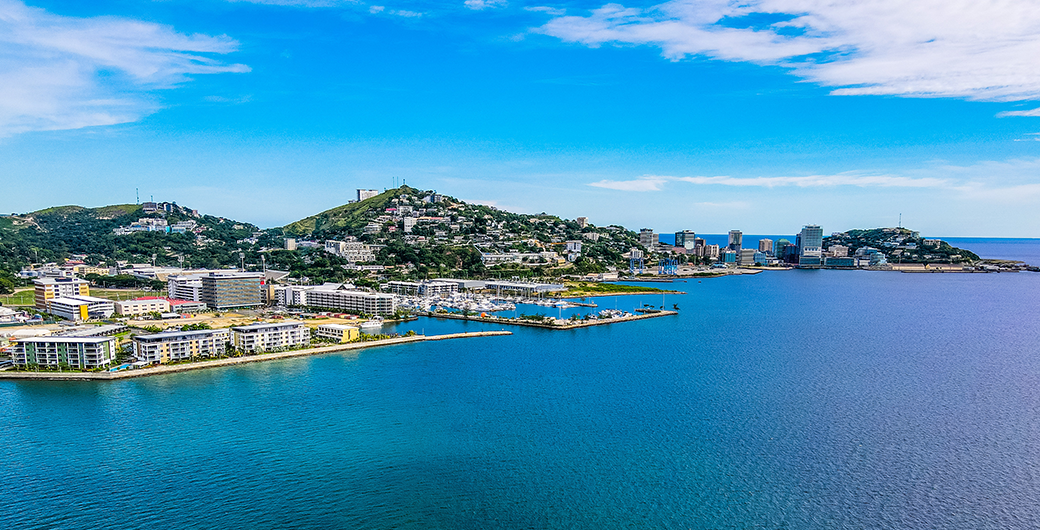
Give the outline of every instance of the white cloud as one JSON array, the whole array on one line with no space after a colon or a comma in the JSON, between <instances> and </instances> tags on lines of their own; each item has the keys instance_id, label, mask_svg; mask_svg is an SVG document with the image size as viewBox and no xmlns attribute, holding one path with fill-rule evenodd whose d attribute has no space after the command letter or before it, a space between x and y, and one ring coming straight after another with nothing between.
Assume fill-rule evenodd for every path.
<instances>
[{"instance_id":1,"label":"white cloud","mask_svg":"<svg viewBox=\"0 0 1040 530\"><path fill-rule=\"evenodd\" d=\"M825 86L835 87L834 95L890 95L920 97L948 97L1000 101L1040 99L1040 70L1034 66L1040 54L1040 12L1034 0L872 0L849 2L826 0L674 0L649 8L631 8L609 3L585 16L561 16L550 21L535 31L593 47L609 43L658 46L665 57L676 60L691 56L785 66L799 76ZM754 27L740 22L750 16L772 17L772 22Z\"/></svg>"},{"instance_id":2,"label":"white cloud","mask_svg":"<svg viewBox=\"0 0 1040 530\"><path fill-rule=\"evenodd\" d=\"M111 17L83 18L61 17L13 0L0 0L0 136L35 130L58 130L131 122L158 109L146 94L151 90L172 87L189 79L187 75L250 71L246 65L221 63L205 54L224 54L236 51L238 43L227 36L185 35L158 24Z\"/></svg>"},{"instance_id":3,"label":"white cloud","mask_svg":"<svg viewBox=\"0 0 1040 530\"><path fill-rule=\"evenodd\" d=\"M1035 117L1040 117L1040 108L1036 108L1036 109L1020 111L1004 111L997 114L997 117L1010 117L1014 116Z\"/></svg>"},{"instance_id":4,"label":"white cloud","mask_svg":"<svg viewBox=\"0 0 1040 530\"><path fill-rule=\"evenodd\" d=\"M387 12L393 15L398 16L409 18L415 18L420 17L425 14L421 12L412 11L408 10L393 10Z\"/></svg>"},{"instance_id":5,"label":"white cloud","mask_svg":"<svg viewBox=\"0 0 1040 530\"><path fill-rule=\"evenodd\" d=\"M380 6L372 5L374 6L370 6L369 11L370 13L375 14L382 12L385 8L384 6Z\"/></svg>"},{"instance_id":6,"label":"white cloud","mask_svg":"<svg viewBox=\"0 0 1040 530\"><path fill-rule=\"evenodd\" d=\"M478 10L499 8L507 6L508 4L507 0L465 0L464 5L471 10Z\"/></svg>"},{"instance_id":7,"label":"white cloud","mask_svg":"<svg viewBox=\"0 0 1040 530\"><path fill-rule=\"evenodd\" d=\"M841 186L874 187L931 188L949 187L949 181L938 178L912 178L903 176L840 174L790 177L766 177L736 178L725 176L703 177L668 177L668 179L703 185L716 185L742 187L764 187L768 188L789 186L804 187L832 187Z\"/></svg>"},{"instance_id":8,"label":"white cloud","mask_svg":"<svg viewBox=\"0 0 1040 530\"><path fill-rule=\"evenodd\" d=\"M591 186L622 191L634 191L638 192L653 191L660 191L662 186L666 182L666 178L656 177L643 177L635 180L623 181L603 180L588 184Z\"/></svg>"},{"instance_id":9,"label":"white cloud","mask_svg":"<svg viewBox=\"0 0 1040 530\"><path fill-rule=\"evenodd\" d=\"M561 16L566 13L566 9L560 8L554 8L546 6L527 6L522 9L531 12L541 12L553 16Z\"/></svg>"}]
</instances>

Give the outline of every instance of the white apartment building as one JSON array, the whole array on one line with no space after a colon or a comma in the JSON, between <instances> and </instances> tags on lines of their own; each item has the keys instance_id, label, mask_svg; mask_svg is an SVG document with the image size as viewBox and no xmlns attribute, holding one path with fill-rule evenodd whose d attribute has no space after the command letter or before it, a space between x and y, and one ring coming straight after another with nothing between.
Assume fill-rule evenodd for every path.
<instances>
[{"instance_id":1,"label":"white apartment building","mask_svg":"<svg viewBox=\"0 0 1040 530\"><path fill-rule=\"evenodd\" d=\"M375 315L392 315L396 310L396 302L393 295L360 291L350 284L340 284L331 283L318 286L287 286L275 288L275 299L279 305L309 307Z\"/></svg>"},{"instance_id":2,"label":"white apartment building","mask_svg":"<svg viewBox=\"0 0 1040 530\"><path fill-rule=\"evenodd\" d=\"M435 281L412 282L404 281L390 281L386 286L389 291L396 294L400 294L426 296L433 296L458 292L459 286L456 282L446 282L433 280Z\"/></svg>"},{"instance_id":3,"label":"white apartment building","mask_svg":"<svg viewBox=\"0 0 1040 530\"><path fill-rule=\"evenodd\" d=\"M74 369L95 369L109 366L116 357L116 338L101 336L85 337L63 336L42 336L40 337L20 338L13 342L12 361L19 366L38 365L42 367L55 368L66 365Z\"/></svg>"},{"instance_id":4,"label":"white apartment building","mask_svg":"<svg viewBox=\"0 0 1040 530\"><path fill-rule=\"evenodd\" d=\"M198 302L202 300L202 285L201 274L183 274L185 275L169 276L167 282L169 297L175 299Z\"/></svg>"},{"instance_id":5,"label":"white apartment building","mask_svg":"<svg viewBox=\"0 0 1040 530\"><path fill-rule=\"evenodd\" d=\"M231 328L234 346L239 352L248 353L262 352L290 348L310 344L310 330L300 321L288 321L278 323L261 323Z\"/></svg>"},{"instance_id":6,"label":"white apartment building","mask_svg":"<svg viewBox=\"0 0 1040 530\"><path fill-rule=\"evenodd\" d=\"M113 301L89 296L70 296L50 300L48 313L73 321L110 318L115 313L115 306Z\"/></svg>"},{"instance_id":7,"label":"white apartment building","mask_svg":"<svg viewBox=\"0 0 1040 530\"><path fill-rule=\"evenodd\" d=\"M230 341L230 333L228 329L214 329L212 330L180 331L171 331L148 335L142 335L135 337L133 345L135 357L140 361L162 364L202 357L216 357L226 355L226 346Z\"/></svg>"},{"instance_id":8,"label":"white apartment building","mask_svg":"<svg viewBox=\"0 0 1040 530\"><path fill-rule=\"evenodd\" d=\"M329 252L345 258L351 262L370 262L375 260L375 250L371 246L361 242L355 241L340 241L330 240L325 242L325 250Z\"/></svg>"},{"instance_id":9,"label":"white apartment building","mask_svg":"<svg viewBox=\"0 0 1040 530\"><path fill-rule=\"evenodd\" d=\"M171 306L167 300L158 298L140 299L114 302L116 314L124 316L130 316L146 314L155 312L164 313L170 312Z\"/></svg>"}]
</instances>

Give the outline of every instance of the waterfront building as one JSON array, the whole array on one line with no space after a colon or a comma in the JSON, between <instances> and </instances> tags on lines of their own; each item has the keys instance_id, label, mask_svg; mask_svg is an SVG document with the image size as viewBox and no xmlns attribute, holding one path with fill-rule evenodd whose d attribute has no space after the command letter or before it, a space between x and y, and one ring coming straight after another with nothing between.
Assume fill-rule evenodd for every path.
<instances>
[{"instance_id":1,"label":"waterfront building","mask_svg":"<svg viewBox=\"0 0 1040 530\"><path fill-rule=\"evenodd\" d=\"M721 254L722 260L723 263L737 265L737 253L731 250L727 250L727 251Z\"/></svg>"},{"instance_id":2,"label":"waterfront building","mask_svg":"<svg viewBox=\"0 0 1040 530\"><path fill-rule=\"evenodd\" d=\"M92 369L108 367L115 358L116 352L116 341L115 337L99 336L69 336L53 335L22 338L13 341L12 362L21 367L35 365L48 368L59 368L64 365L74 369Z\"/></svg>"},{"instance_id":3,"label":"waterfront building","mask_svg":"<svg viewBox=\"0 0 1040 530\"><path fill-rule=\"evenodd\" d=\"M50 301L56 298L75 296L89 296L89 282L75 277L63 277L59 278L41 278L34 280L34 294L35 308L45 312L50 312Z\"/></svg>"},{"instance_id":4,"label":"waterfront building","mask_svg":"<svg viewBox=\"0 0 1040 530\"><path fill-rule=\"evenodd\" d=\"M379 191L375 189L357 189L357 202L359 202L375 197L379 195Z\"/></svg>"},{"instance_id":5,"label":"waterfront building","mask_svg":"<svg viewBox=\"0 0 1040 530\"><path fill-rule=\"evenodd\" d=\"M752 260L752 264L757 265L763 266L769 264L769 256L764 252L760 251L756 251L753 255Z\"/></svg>"},{"instance_id":6,"label":"waterfront building","mask_svg":"<svg viewBox=\"0 0 1040 530\"><path fill-rule=\"evenodd\" d=\"M841 245L831 245L827 250L827 255L834 257L847 257L849 249L847 246Z\"/></svg>"},{"instance_id":7,"label":"waterfront building","mask_svg":"<svg viewBox=\"0 0 1040 530\"><path fill-rule=\"evenodd\" d=\"M738 252L742 249L742 232L739 230L729 230L727 249L731 251Z\"/></svg>"},{"instance_id":8,"label":"waterfront building","mask_svg":"<svg viewBox=\"0 0 1040 530\"><path fill-rule=\"evenodd\" d=\"M493 280L488 280L485 284L485 289L490 290L494 290L499 296L503 292L532 296L537 294L562 291L566 290L566 286L562 284L549 284L529 282L524 282Z\"/></svg>"},{"instance_id":9,"label":"waterfront building","mask_svg":"<svg viewBox=\"0 0 1040 530\"><path fill-rule=\"evenodd\" d=\"M823 259L823 266L829 268L856 268L856 258L844 256L840 257L828 256Z\"/></svg>"},{"instance_id":10,"label":"waterfront building","mask_svg":"<svg viewBox=\"0 0 1040 530\"><path fill-rule=\"evenodd\" d=\"M638 238L640 245L649 250L651 250L658 241L656 236L652 229L646 228L642 228L639 233Z\"/></svg>"},{"instance_id":11,"label":"waterfront building","mask_svg":"<svg viewBox=\"0 0 1040 530\"><path fill-rule=\"evenodd\" d=\"M798 255L798 265L802 268L812 268L822 266L822 245L823 233L822 228L818 225L805 225L797 237Z\"/></svg>"},{"instance_id":12,"label":"waterfront building","mask_svg":"<svg viewBox=\"0 0 1040 530\"><path fill-rule=\"evenodd\" d=\"M170 311L171 307L169 302L165 299L153 297L114 302L115 309L115 313L122 316L130 316L146 314L155 312L162 313L166 313Z\"/></svg>"},{"instance_id":13,"label":"waterfront building","mask_svg":"<svg viewBox=\"0 0 1040 530\"><path fill-rule=\"evenodd\" d=\"M742 248L737 255L738 265L744 266L748 266L756 264L755 258L755 254L760 252L755 249L749 248Z\"/></svg>"},{"instance_id":14,"label":"waterfront building","mask_svg":"<svg viewBox=\"0 0 1040 530\"><path fill-rule=\"evenodd\" d=\"M263 305L260 292L264 276L262 272L223 272L219 273L210 273L200 278L201 284L200 302L204 303L210 308L220 310L234 308L254 307Z\"/></svg>"},{"instance_id":15,"label":"waterfront building","mask_svg":"<svg viewBox=\"0 0 1040 530\"><path fill-rule=\"evenodd\" d=\"M318 326L314 332L315 335L321 338L330 339L336 342L344 343L356 340L360 337L360 330L358 327L338 324L324 324Z\"/></svg>"},{"instance_id":16,"label":"waterfront building","mask_svg":"<svg viewBox=\"0 0 1040 530\"><path fill-rule=\"evenodd\" d=\"M310 330L302 322L294 321L275 323L261 323L231 328L233 344L237 351L244 353L252 353L269 351L307 345L310 341Z\"/></svg>"},{"instance_id":17,"label":"waterfront building","mask_svg":"<svg viewBox=\"0 0 1040 530\"><path fill-rule=\"evenodd\" d=\"M759 240L758 249L760 252L767 253L773 253L773 239L764 238Z\"/></svg>"},{"instance_id":18,"label":"waterfront building","mask_svg":"<svg viewBox=\"0 0 1040 530\"><path fill-rule=\"evenodd\" d=\"M459 287L458 283L449 281L432 281L429 280L421 282L393 281L387 283L387 291L397 294L428 296L436 296L442 294L450 294L458 291Z\"/></svg>"},{"instance_id":19,"label":"waterfront building","mask_svg":"<svg viewBox=\"0 0 1040 530\"><path fill-rule=\"evenodd\" d=\"M48 313L68 320L77 321L95 319L106 319L111 317L115 311L114 301L88 296L69 296L50 300Z\"/></svg>"},{"instance_id":20,"label":"waterfront building","mask_svg":"<svg viewBox=\"0 0 1040 530\"><path fill-rule=\"evenodd\" d=\"M675 239L674 246L678 247L682 247L688 250L691 250L695 248L696 240L696 236L693 231L683 230L675 233Z\"/></svg>"},{"instance_id":21,"label":"waterfront building","mask_svg":"<svg viewBox=\"0 0 1040 530\"><path fill-rule=\"evenodd\" d=\"M279 305L317 308L331 310L337 310L351 313L377 315L392 315L396 310L396 302L393 294L373 293L358 290L351 284L329 283L315 286L294 286L276 287L275 292L275 299ZM450 290L455 285L447 285L442 288Z\"/></svg>"},{"instance_id":22,"label":"waterfront building","mask_svg":"<svg viewBox=\"0 0 1040 530\"><path fill-rule=\"evenodd\" d=\"M448 282L456 284L458 290L480 290L486 288L486 282L481 280L460 279L450 278L436 278L432 281L443 282Z\"/></svg>"},{"instance_id":23,"label":"waterfront building","mask_svg":"<svg viewBox=\"0 0 1040 530\"><path fill-rule=\"evenodd\" d=\"M228 329L213 329L211 330L179 331L170 331L147 335L140 335L134 338L133 347L135 356L138 360L152 364L157 363L164 364L170 362L182 361L203 357L218 357L226 355L226 347L230 340L230 333Z\"/></svg>"},{"instance_id":24,"label":"waterfront building","mask_svg":"<svg viewBox=\"0 0 1040 530\"><path fill-rule=\"evenodd\" d=\"M717 260L720 256L720 246L712 244L713 245L703 245L703 257Z\"/></svg>"}]
</instances>

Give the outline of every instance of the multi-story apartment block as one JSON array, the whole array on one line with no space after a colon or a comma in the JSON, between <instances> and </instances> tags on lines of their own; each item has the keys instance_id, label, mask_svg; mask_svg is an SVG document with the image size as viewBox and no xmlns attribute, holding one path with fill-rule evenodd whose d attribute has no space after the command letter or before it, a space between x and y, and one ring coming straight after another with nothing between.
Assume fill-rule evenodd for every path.
<instances>
[{"instance_id":1,"label":"multi-story apartment block","mask_svg":"<svg viewBox=\"0 0 1040 530\"><path fill-rule=\"evenodd\" d=\"M379 195L379 191L376 189L357 189L357 201L360 202Z\"/></svg>"},{"instance_id":2,"label":"multi-story apartment block","mask_svg":"<svg viewBox=\"0 0 1040 530\"><path fill-rule=\"evenodd\" d=\"M140 361L151 363L164 363L188 360L201 357L218 357L226 354L226 346L230 341L230 333L228 329L214 329L212 330L180 331L172 331L148 335L142 335L135 337L133 345L135 357Z\"/></svg>"},{"instance_id":3,"label":"multi-story apartment block","mask_svg":"<svg viewBox=\"0 0 1040 530\"><path fill-rule=\"evenodd\" d=\"M278 323L261 323L231 328L233 342L236 349L241 352L248 353L262 352L290 348L310 344L310 330L302 322L294 321L287 321Z\"/></svg>"},{"instance_id":4,"label":"multi-story apartment block","mask_svg":"<svg viewBox=\"0 0 1040 530\"><path fill-rule=\"evenodd\" d=\"M50 301L56 298L75 296L89 296L89 282L78 278L70 277L64 277L62 278L42 278L34 280L35 294L35 305L36 309L47 312L50 312Z\"/></svg>"},{"instance_id":5,"label":"multi-story apartment block","mask_svg":"<svg viewBox=\"0 0 1040 530\"><path fill-rule=\"evenodd\" d=\"M393 295L360 291L350 284L339 284L331 283L318 286L292 286L276 287L275 292L275 299L279 305L309 307L375 315L392 315L396 310L396 303Z\"/></svg>"},{"instance_id":6,"label":"multi-story apartment block","mask_svg":"<svg viewBox=\"0 0 1040 530\"><path fill-rule=\"evenodd\" d=\"M49 368L58 368L64 365L74 369L92 369L108 367L115 358L116 352L116 338L101 336L85 337L61 336L45 336L18 339L13 342L12 361L17 365L22 367L33 365Z\"/></svg>"}]
</instances>

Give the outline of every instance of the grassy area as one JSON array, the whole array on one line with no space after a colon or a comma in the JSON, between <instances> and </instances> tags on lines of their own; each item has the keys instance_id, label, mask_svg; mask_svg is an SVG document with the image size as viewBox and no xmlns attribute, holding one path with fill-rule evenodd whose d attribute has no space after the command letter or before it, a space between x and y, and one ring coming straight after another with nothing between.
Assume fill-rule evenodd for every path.
<instances>
[{"instance_id":1,"label":"grassy area","mask_svg":"<svg viewBox=\"0 0 1040 530\"><path fill-rule=\"evenodd\" d=\"M128 289L113 289L91 288L90 295L92 296L114 300L128 300L140 297L153 296L161 296L162 293L155 291L148 291Z\"/></svg>"},{"instance_id":2,"label":"grassy area","mask_svg":"<svg viewBox=\"0 0 1040 530\"><path fill-rule=\"evenodd\" d=\"M5 306L34 306L34 289L25 289L17 291L13 294L7 295L0 295L0 302Z\"/></svg>"},{"instance_id":3,"label":"grassy area","mask_svg":"<svg viewBox=\"0 0 1040 530\"><path fill-rule=\"evenodd\" d=\"M597 295L647 293L667 293L676 291L664 290L651 287L623 285L619 284L588 282L566 282L567 290L562 295L566 297L573 297L591 295Z\"/></svg>"}]
</instances>

